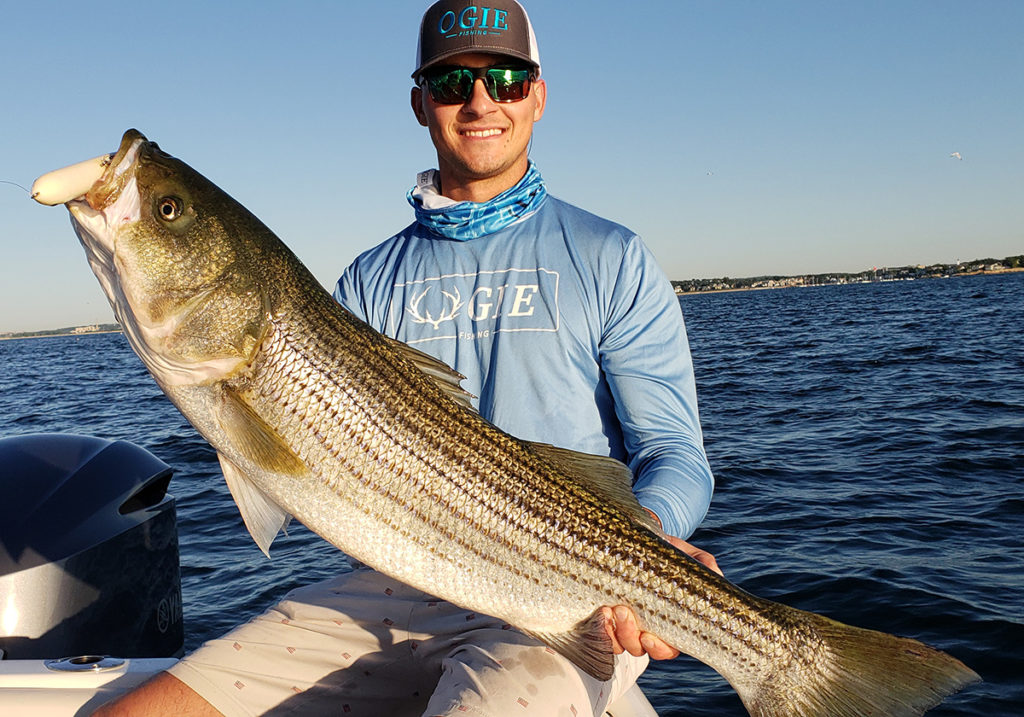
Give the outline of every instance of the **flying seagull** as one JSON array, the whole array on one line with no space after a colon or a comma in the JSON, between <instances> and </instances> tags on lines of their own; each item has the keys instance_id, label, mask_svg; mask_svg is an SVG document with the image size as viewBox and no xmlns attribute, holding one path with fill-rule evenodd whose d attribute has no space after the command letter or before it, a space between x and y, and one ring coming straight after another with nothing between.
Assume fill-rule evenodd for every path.
<instances>
[{"instance_id":1,"label":"flying seagull","mask_svg":"<svg viewBox=\"0 0 1024 717\"><path fill-rule=\"evenodd\" d=\"M950 157L955 158L962 161L963 158L960 152L954 152L950 154Z\"/></svg>"}]
</instances>

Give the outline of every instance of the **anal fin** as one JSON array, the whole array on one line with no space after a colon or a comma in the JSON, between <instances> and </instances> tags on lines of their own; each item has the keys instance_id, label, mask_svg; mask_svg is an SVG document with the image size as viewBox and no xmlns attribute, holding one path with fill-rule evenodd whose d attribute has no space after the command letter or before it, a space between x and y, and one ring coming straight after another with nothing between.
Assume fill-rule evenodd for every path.
<instances>
[{"instance_id":1,"label":"anal fin","mask_svg":"<svg viewBox=\"0 0 1024 717\"><path fill-rule=\"evenodd\" d=\"M605 620L601 611L597 610L589 617L577 624L571 631L558 633L522 631L547 645L585 672L598 680L607 681L614 675L615 657L612 643L605 629Z\"/></svg>"}]
</instances>

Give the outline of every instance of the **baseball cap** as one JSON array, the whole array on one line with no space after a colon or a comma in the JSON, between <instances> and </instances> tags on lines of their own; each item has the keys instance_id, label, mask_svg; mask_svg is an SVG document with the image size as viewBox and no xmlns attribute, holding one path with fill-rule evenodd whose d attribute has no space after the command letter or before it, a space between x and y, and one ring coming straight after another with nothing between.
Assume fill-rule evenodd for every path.
<instances>
[{"instance_id":1,"label":"baseball cap","mask_svg":"<svg viewBox=\"0 0 1024 717\"><path fill-rule=\"evenodd\" d=\"M416 55L416 69L411 75L415 79L427 68L455 55L470 52L488 53L512 57L526 62L539 70L540 64L538 48L532 26L524 8L514 0L493 0L485 5L472 4L466 0L440 0L429 7L422 18Z\"/></svg>"}]
</instances>

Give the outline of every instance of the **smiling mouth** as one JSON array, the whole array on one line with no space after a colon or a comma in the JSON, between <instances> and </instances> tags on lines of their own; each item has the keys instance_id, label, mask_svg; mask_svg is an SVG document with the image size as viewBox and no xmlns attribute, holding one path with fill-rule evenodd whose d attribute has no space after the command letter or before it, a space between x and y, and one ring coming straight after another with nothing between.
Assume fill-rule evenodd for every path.
<instances>
[{"instance_id":1,"label":"smiling mouth","mask_svg":"<svg viewBox=\"0 0 1024 717\"><path fill-rule=\"evenodd\" d=\"M479 138L484 138L496 136L502 134L504 130L498 129L489 129L485 130L464 130L461 134L468 137Z\"/></svg>"}]
</instances>

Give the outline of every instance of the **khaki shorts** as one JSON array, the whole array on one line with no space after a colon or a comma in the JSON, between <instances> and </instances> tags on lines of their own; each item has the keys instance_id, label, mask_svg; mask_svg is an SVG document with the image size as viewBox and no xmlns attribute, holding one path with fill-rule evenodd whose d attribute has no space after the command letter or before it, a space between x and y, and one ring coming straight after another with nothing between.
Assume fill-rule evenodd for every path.
<instances>
[{"instance_id":1,"label":"khaki shorts","mask_svg":"<svg viewBox=\"0 0 1024 717\"><path fill-rule=\"evenodd\" d=\"M290 592L280 604L220 638L206 643L169 670L226 716L322 714L379 717L458 715L545 717L554 715L576 717L602 714L606 705L630 688L647 664L647 657L617 656L615 676L608 683L595 680L544 645L489 616L473 614L366 568Z\"/></svg>"}]
</instances>

